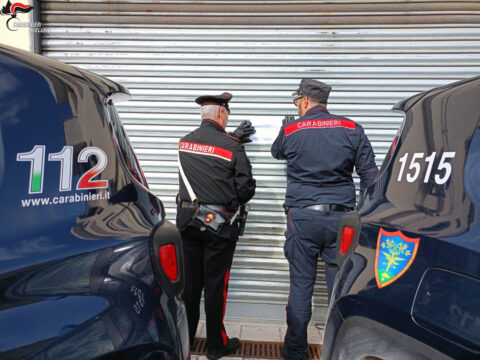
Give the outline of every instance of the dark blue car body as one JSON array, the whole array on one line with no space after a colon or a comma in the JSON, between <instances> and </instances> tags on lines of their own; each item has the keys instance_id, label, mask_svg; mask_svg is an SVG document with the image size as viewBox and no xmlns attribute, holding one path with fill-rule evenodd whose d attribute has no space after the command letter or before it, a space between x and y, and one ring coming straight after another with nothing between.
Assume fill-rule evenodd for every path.
<instances>
[{"instance_id":1,"label":"dark blue car body","mask_svg":"<svg viewBox=\"0 0 480 360\"><path fill-rule=\"evenodd\" d=\"M165 220L165 212L161 201L151 193L119 119L113 103L129 97L128 90L109 80L62 63L12 48L0 46L0 359L150 359L184 359L190 357L185 310L179 296L183 287L183 259L179 235L174 225Z\"/></svg>"},{"instance_id":2,"label":"dark blue car body","mask_svg":"<svg viewBox=\"0 0 480 360\"><path fill-rule=\"evenodd\" d=\"M480 100L480 78L478 77L421 93L397 104L394 109L405 113L405 118L375 181L366 191L363 203L357 210L344 216L340 224L337 242L337 261L341 264L330 304L323 346L323 359L480 359ZM391 244L404 244L405 248L392 248ZM347 236L353 228L353 239Z\"/></svg>"}]
</instances>

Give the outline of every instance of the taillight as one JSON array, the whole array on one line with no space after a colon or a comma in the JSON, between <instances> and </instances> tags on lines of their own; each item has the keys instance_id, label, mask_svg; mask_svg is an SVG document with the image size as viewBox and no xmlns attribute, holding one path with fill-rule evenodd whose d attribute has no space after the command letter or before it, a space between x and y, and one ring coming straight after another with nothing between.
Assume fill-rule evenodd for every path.
<instances>
[{"instance_id":1,"label":"taillight","mask_svg":"<svg viewBox=\"0 0 480 360\"><path fill-rule=\"evenodd\" d=\"M337 234L336 245L337 252L336 255L336 262L339 267L344 263L346 259L350 257L354 252L358 245L361 228L360 217L356 211L351 211L342 216L339 225Z\"/></svg>"},{"instance_id":2,"label":"taillight","mask_svg":"<svg viewBox=\"0 0 480 360\"><path fill-rule=\"evenodd\" d=\"M152 233L150 239L150 252L153 268L154 276L161 287L165 285L173 291L175 295L180 295L183 291L185 278L184 273L182 240L179 231L175 225L168 221L162 221L155 229Z\"/></svg>"},{"instance_id":3,"label":"taillight","mask_svg":"<svg viewBox=\"0 0 480 360\"><path fill-rule=\"evenodd\" d=\"M340 246L340 252L343 256L344 255L350 247L354 238L355 230L353 227L348 226L344 226L342 232Z\"/></svg>"},{"instance_id":4,"label":"taillight","mask_svg":"<svg viewBox=\"0 0 480 360\"><path fill-rule=\"evenodd\" d=\"M170 281L174 281L178 279L178 273L177 258L176 249L173 244L167 244L162 246L158 248L160 262L164 271L166 275Z\"/></svg>"},{"instance_id":5,"label":"taillight","mask_svg":"<svg viewBox=\"0 0 480 360\"><path fill-rule=\"evenodd\" d=\"M397 146L398 140L398 135L393 139L390 149L390 154L393 155Z\"/></svg>"}]
</instances>

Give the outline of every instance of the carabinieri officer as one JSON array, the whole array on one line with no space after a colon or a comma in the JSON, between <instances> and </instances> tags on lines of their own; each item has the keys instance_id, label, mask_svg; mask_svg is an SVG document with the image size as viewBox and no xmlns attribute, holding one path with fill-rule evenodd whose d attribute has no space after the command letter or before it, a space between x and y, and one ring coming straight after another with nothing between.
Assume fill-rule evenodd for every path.
<instances>
[{"instance_id":1,"label":"carabinieri officer","mask_svg":"<svg viewBox=\"0 0 480 360\"><path fill-rule=\"evenodd\" d=\"M355 206L355 187L352 176L354 167L361 180L360 191L373 181L378 170L374 160L374 153L370 143L361 126L346 117L330 114L326 107L331 87L323 82L311 79L303 79L294 95L294 103L297 107L300 118L285 120L278 136L271 147L271 154L277 159L287 159L287 187L285 205L287 212L287 228L284 249L285 255L289 262L290 278L290 290L287 308L287 320L288 328L282 349L282 358L287 359L300 359L307 354L307 328L311 315L311 302L317 271L317 261L319 254L326 263L326 276L329 298L330 298L337 267L335 263L336 252L335 247L337 230L341 216Z\"/></svg>"},{"instance_id":2,"label":"carabinieri officer","mask_svg":"<svg viewBox=\"0 0 480 360\"><path fill-rule=\"evenodd\" d=\"M186 305L191 345L193 343L199 320L201 292L204 288L207 337L207 358L216 359L235 352L240 345L239 338L228 338L223 324L228 286L229 275L235 248L239 235L239 225L235 214L240 206L248 202L254 195L256 185L243 143L250 141L249 136L255 131L250 122L244 121L231 135L225 132L230 111L228 103L233 96L229 93L224 93L218 96L201 96L195 100L201 107L201 126L182 138L179 143L180 192L177 201L177 225L182 237L185 261L185 289L182 297Z\"/></svg>"}]
</instances>

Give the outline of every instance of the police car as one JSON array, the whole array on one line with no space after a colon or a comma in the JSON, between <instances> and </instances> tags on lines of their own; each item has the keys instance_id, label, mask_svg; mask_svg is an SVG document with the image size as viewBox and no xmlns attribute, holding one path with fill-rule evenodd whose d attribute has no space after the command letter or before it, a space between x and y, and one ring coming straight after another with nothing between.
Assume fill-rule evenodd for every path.
<instances>
[{"instance_id":1,"label":"police car","mask_svg":"<svg viewBox=\"0 0 480 360\"><path fill-rule=\"evenodd\" d=\"M363 203L356 212L347 213L341 220L337 241L337 261L340 267L330 304L324 339L322 359L480 359L480 76L419 94L398 103L393 109L405 113L405 118L375 181L366 191Z\"/></svg>"},{"instance_id":2,"label":"police car","mask_svg":"<svg viewBox=\"0 0 480 360\"><path fill-rule=\"evenodd\" d=\"M150 192L144 176L119 119L114 103L129 98L128 90L112 81L59 62L6 46L0 46L0 346L0 359L137 359L141 358L184 359L189 357L189 349L185 309L179 297L183 287L183 257L179 234L174 225L165 220L165 212L161 201Z\"/></svg>"}]
</instances>

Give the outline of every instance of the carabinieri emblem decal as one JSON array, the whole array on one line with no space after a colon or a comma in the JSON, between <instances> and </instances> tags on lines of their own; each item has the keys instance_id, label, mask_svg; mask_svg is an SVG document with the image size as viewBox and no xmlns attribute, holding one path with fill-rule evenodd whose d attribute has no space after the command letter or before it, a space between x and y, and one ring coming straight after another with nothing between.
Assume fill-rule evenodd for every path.
<instances>
[{"instance_id":1,"label":"carabinieri emblem decal","mask_svg":"<svg viewBox=\"0 0 480 360\"><path fill-rule=\"evenodd\" d=\"M380 229L377 243L375 263L375 276L378 287L381 288L385 287L398 279L406 272L413 262L416 256L419 244L419 238L410 238L406 236L400 231L392 232L388 232L381 228Z\"/></svg>"}]
</instances>

